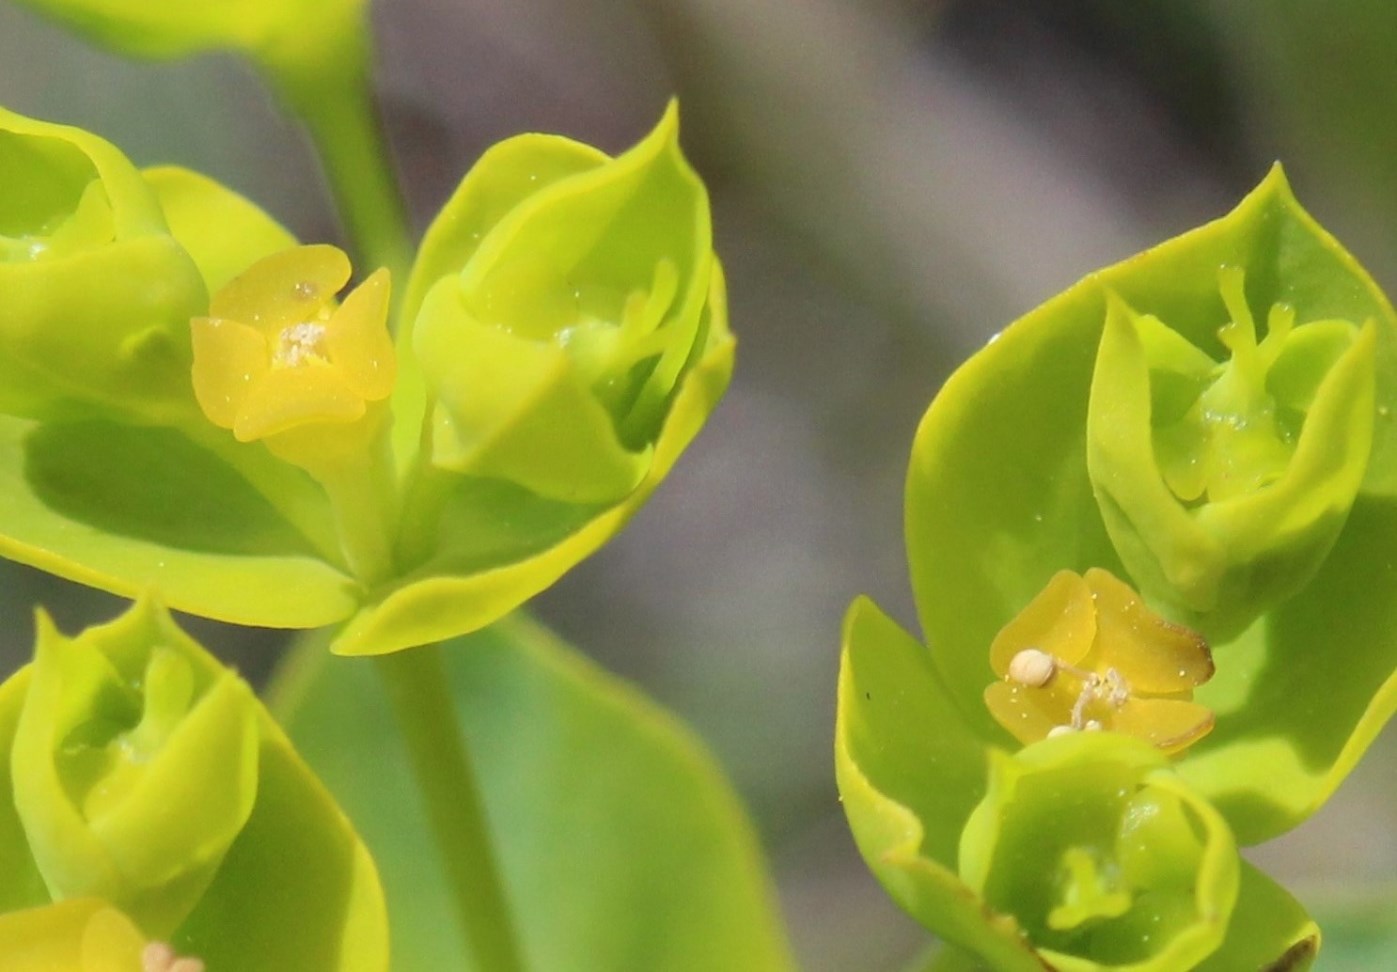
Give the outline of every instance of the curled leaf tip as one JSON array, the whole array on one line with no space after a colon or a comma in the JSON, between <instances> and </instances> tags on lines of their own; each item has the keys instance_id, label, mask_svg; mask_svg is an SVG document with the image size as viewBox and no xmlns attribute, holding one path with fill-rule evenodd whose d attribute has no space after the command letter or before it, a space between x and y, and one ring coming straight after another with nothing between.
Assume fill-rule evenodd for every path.
<instances>
[{"instance_id":1,"label":"curled leaf tip","mask_svg":"<svg viewBox=\"0 0 1397 972\"><path fill-rule=\"evenodd\" d=\"M990 648L991 666L1000 679L985 689L984 702L996 720L1023 744L1075 732L1114 731L1142 738L1168 753L1178 753L1204 736L1213 727L1213 712L1192 700L1192 690L1212 676L1214 667L1206 640L1193 631L1165 620L1145 606L1138 594L1107 571L1093 567L1085 576L1063 570L996 636Z\"/></svg>"}]
</instances>

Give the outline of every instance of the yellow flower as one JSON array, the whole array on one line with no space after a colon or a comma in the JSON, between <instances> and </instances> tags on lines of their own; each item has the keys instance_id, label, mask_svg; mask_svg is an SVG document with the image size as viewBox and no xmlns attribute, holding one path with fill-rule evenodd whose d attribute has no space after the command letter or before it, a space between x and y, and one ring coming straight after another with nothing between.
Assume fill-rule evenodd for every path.
<instances>
[{"instance_id":1,"label":"yellow flower","mask_svg":"<svg viewBox=\"0 0 1397 972\"><path fill-rule=\"evenodd\" d=\"M93 898L79 898L0 915L0 967L9 972L53 972L58 969L76 972L142 972L145 938L126 915L103 901ZM180 972L202 969L202 963L184 966Z\"/></svg>"},{"instance_id":2,"label":"yellow flower","mask_svg":"<svg viewBox=\"0 0 1397 972\"><path fill-rule=\"evenodd\" d=\"M1215 670L1206 640L1190 629L1168 622L1146 607L1136 592L1105 570L1092 568L1083 576L1066 570L1056 573L1045 588L995 638L990 649L990 665L1001 679L985 689L985 703L996 720L1024 744L1065 732L1111 730L1141 738L1172 754L1201 739L1213 727L1213 712L1192 700L1192 689L1208 680Z\"/></svg>"},{"instance_id":3,"label":"yellow flower","mask_svg":"<svg viewBox=\"0 0 1397 972\"><path fill-rule=\"evenodd\" d=\"M377 270L336 308L335 295L348 282L352 269L344 252L327 245L294 247L261 260L220 290L212 299L209 316L192 320L194 389L201 408L212 423L231 430L239 441L249 442L312 426L345 426L363 418L371 404L388 399L396 372L392 343L386 327L389 293L388 271Z\"/></svg>"}]
</instances>

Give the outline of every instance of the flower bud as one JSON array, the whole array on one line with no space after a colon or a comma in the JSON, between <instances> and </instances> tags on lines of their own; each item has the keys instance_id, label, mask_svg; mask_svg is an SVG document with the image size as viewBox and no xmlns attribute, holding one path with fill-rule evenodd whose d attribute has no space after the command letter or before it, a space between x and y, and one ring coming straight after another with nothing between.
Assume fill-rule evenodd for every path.
<instances>
[{"instance_id":1,"label":"flower bud","mask_svg":"<svg viewBox=\"0 0 1397 972\"><path fill-rule=\"evenodd\" d=\"M78 129L31 120L0 109L0 262L0 412L40 418L91 410L127 412L148 420L168 421L190 410L188 318L202 310L207 295L195 265L168 232L156 196L130 162L108 142Z\"/></svg>"},{"instance_id":2,"label":"flower bud","mask_svg":"<svg viewBox=\"0 0 1397 972\"><path fill-rule=\"evenodd\" d=\"M409 290L408 309L418 306L411 339L431 404L428 417L432 464L461 473L508 480L546 497L580 503L616 501L640 483L679 384L707 347L727 334L705 190L679 150L677 111L672 105L656 129L636 147L615 159L568 140L534 135L513 139L486 153L429 233Z\"/></svg>"},{"instance_id":3,"label":"flower bud","mask_svg":"<svg viewBox=\"0 0 1397 972\"><path fill-rule=\"evenodd\" d=\"M1219 362L1154 315L1138 312L1119 298L1110 298L1093 380L1087 420L1088 468L1107 529L1125 565L1146 591L1227 636L1307 583L1333 546L1363 481L1373 436L1376 327L1334 318L1313 319L1306 307L1272 303L1264 336L1259 336L1240 267L1219 270L1218 340L1229 357Z\"/></svg>"}]
</instances>

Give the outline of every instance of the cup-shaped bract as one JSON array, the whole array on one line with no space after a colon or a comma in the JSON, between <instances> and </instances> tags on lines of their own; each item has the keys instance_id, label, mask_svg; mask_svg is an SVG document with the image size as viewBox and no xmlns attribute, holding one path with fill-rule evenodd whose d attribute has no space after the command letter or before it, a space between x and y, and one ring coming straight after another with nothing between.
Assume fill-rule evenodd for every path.
<instances>
[{"instance_id":1,"label":"cup-shaped bract","mask_svg":"<svg viewBox=\"0 0 1397 972\"><path fill-rule=\"evenodd\" d=\"M1157 748L1115 732L1076 733L1041 741L1013 755L992 752L987 793L968 819L960 837L959 869L962 880L994 911L1010 916L1051 967L1067 972L1119 968L1155 972L1192 968L1222 945L1238 893L1239 861L1233 837L1218 812L1183 783Z\"/></svg>"},{"instance_id":2,"label":"cup-shaped bract","mask_svg":"<svg viewBox=\"0 0 1397 972\"><path fill-rule=\"evenodd\" d=\"M1238 633L1263 612L1298 591L1315 574L1340 533L1366 471L1373 434L1377 325L1338 318L1306 319L1308 308L1272 288L1265 335L1259 336L1240 265L1218 271L1220 297L1216 333L1229 358L1219 362L1164 321L1110 296L1095 368L1087 420L1087 465L1105 524L1123 563L1141 586L1178 613L1224 636Z\"/></svg>"},{"instance_id":3,"label":"cup-shaped bract","mask_svg":"<svg viewBox=\"0 0 1397 972\"><path fill-rule=\"evenodd\" d=\"M190 409L188 318L202 309L207 296L197 268L167 229L157 197L134 166L116 148L95 135L69 127L33 120L0 109L0 412L29 417L112 409L150 421L172 421Z\"/></svg>"},{"instance_id":4,"label":"cup-shaped bract","mask_svg":"<svg viewBox=\"0 0 1397 972\"><path fill-rule=\"evenodd\" d=\"M252 811L258 774L258 704L245 682L212 662L165 617L147 608L71 640L59 633L45 614L38 614L38 643L12 746L13 800L38 869L55 900L93 896L120 903L144 928L161 935L174 929L193 910Z\"/></svg>"},{"instance_id":5,"label":"cup-shaped bract","mask_svg":"<svg viewBox=\"0 0 1397 972\"><path fill-rule=\"evenodd\" d=\"M1397 706L1397 589L1388 568L1397 538L1397 313L1360 265L1300 207L1278 167L1231 214L1089 276L1007 328L950 377L923 419L913 449L907 489L907 546L916 603L933 664L978 736L1007 747L1017 736L1001 727L1011 707L985 704L987 687L1006 678L1008 661L990 648L1052 585L1059 572L1108 572L1139 595L1147 614L1200 636L1215 667L1211 677L1180 654L1179 681L1158 689L1201 706L1162 734L1190 743L1175 761L1179 773L1220 809L1241 844L1264 841L1298 824L1330 796ZM1040 695L1059 725L1066 695L1005 685L995 694ZM1099 689L1112 693L1107 667L1098 667ZM1056 622L1039 617L1031 627L1051 632ZM1018 637L1014 651L1035 647Z\"/></svg>"},{"instance_id":6,"label":"cup-shaped bract","mask_svg":"<svg viewBox=\"0 0 1397 972\"><path fill-rule=\"evenodd\" d=\"M636 487L650 466L651 452L682 380L709 347L726 334L706 191L679 150L677 108L672 105L658 126L640 144L614 159L584 145L558 138L525 136L503 143L485 154L443 213L438 243L431 233L409 289L408 313L415 314L411 342L429 394L431 462L439 468L512 482L541 496L575 503L616 502Z\"/></svg>"},{"instance_id":7,"label":"cup-shaped bract","mask_svg":"<svg viewBox=\"0 0 1397 972\"><path fill-rule=\"evenodd\" d=\"M952 697L926 649L866 600L857 601L846 618L836 733L836 764L842 803L864 859L896 902L953 948L977 957L972 966L1007 972L1094 972L1302 968L1319 944L1314 923L1285 891L1239 859L1233 834L1222 816L1177 770L1178 765L1157 745L1110 730L1073 732L1047 738L1012 753L980 737Z\"/></svg>"},{"instance_id":8,"label":"cup-shaped bract","mask_svg":"<svg viewBox=\"0 0 1397 972\"><path fill-rule=\"evenodd\" d=\"M7 874L0 913L83 899L101 899L128 915L147 939L167 942L217 965L247 969L381 970L386 967L385 911L374 866L354 833L242 679L218 662L179 629L163 609L146 600L116 620L67 639L41 612L35 661L0 687L0 776L10 795L0 813L0 860ZM294 901L295 919L281 913Z\"/></svg>"}]
</instances>

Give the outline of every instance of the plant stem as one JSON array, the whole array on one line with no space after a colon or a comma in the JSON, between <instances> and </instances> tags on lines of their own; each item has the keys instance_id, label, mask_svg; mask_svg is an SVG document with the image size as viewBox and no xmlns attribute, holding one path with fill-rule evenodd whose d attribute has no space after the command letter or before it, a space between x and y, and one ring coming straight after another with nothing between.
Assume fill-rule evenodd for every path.
<instances>
[{"instance_id":1,"label":"plant stem","mask_svg":"<svg viewBox=\"0 0 1397 972\"><path fill-rule=\"evenodd\" d=\"M413 250L404 210L374 102L366 38L360 33L350 35L334 48L335 54L320 57L313 66L270 58L259 61L273 88L305 125L319 157L336 206L363 270L387 267L393 275L395 294L404 288Z\"/></svg>"},{"instance_id":2,"label":"plant stem","mask_svg":"<svg viewBox=\"0 0 1397 972\"><path fill-rule=\"evenodd\" d=\"M440 645L429 645L377 657L378 668L402 732L458 910L459 919L474 959L474 967L487 972L520 972L523 967L470 757L456 718Z\"/></svg>"}]
</instances>

